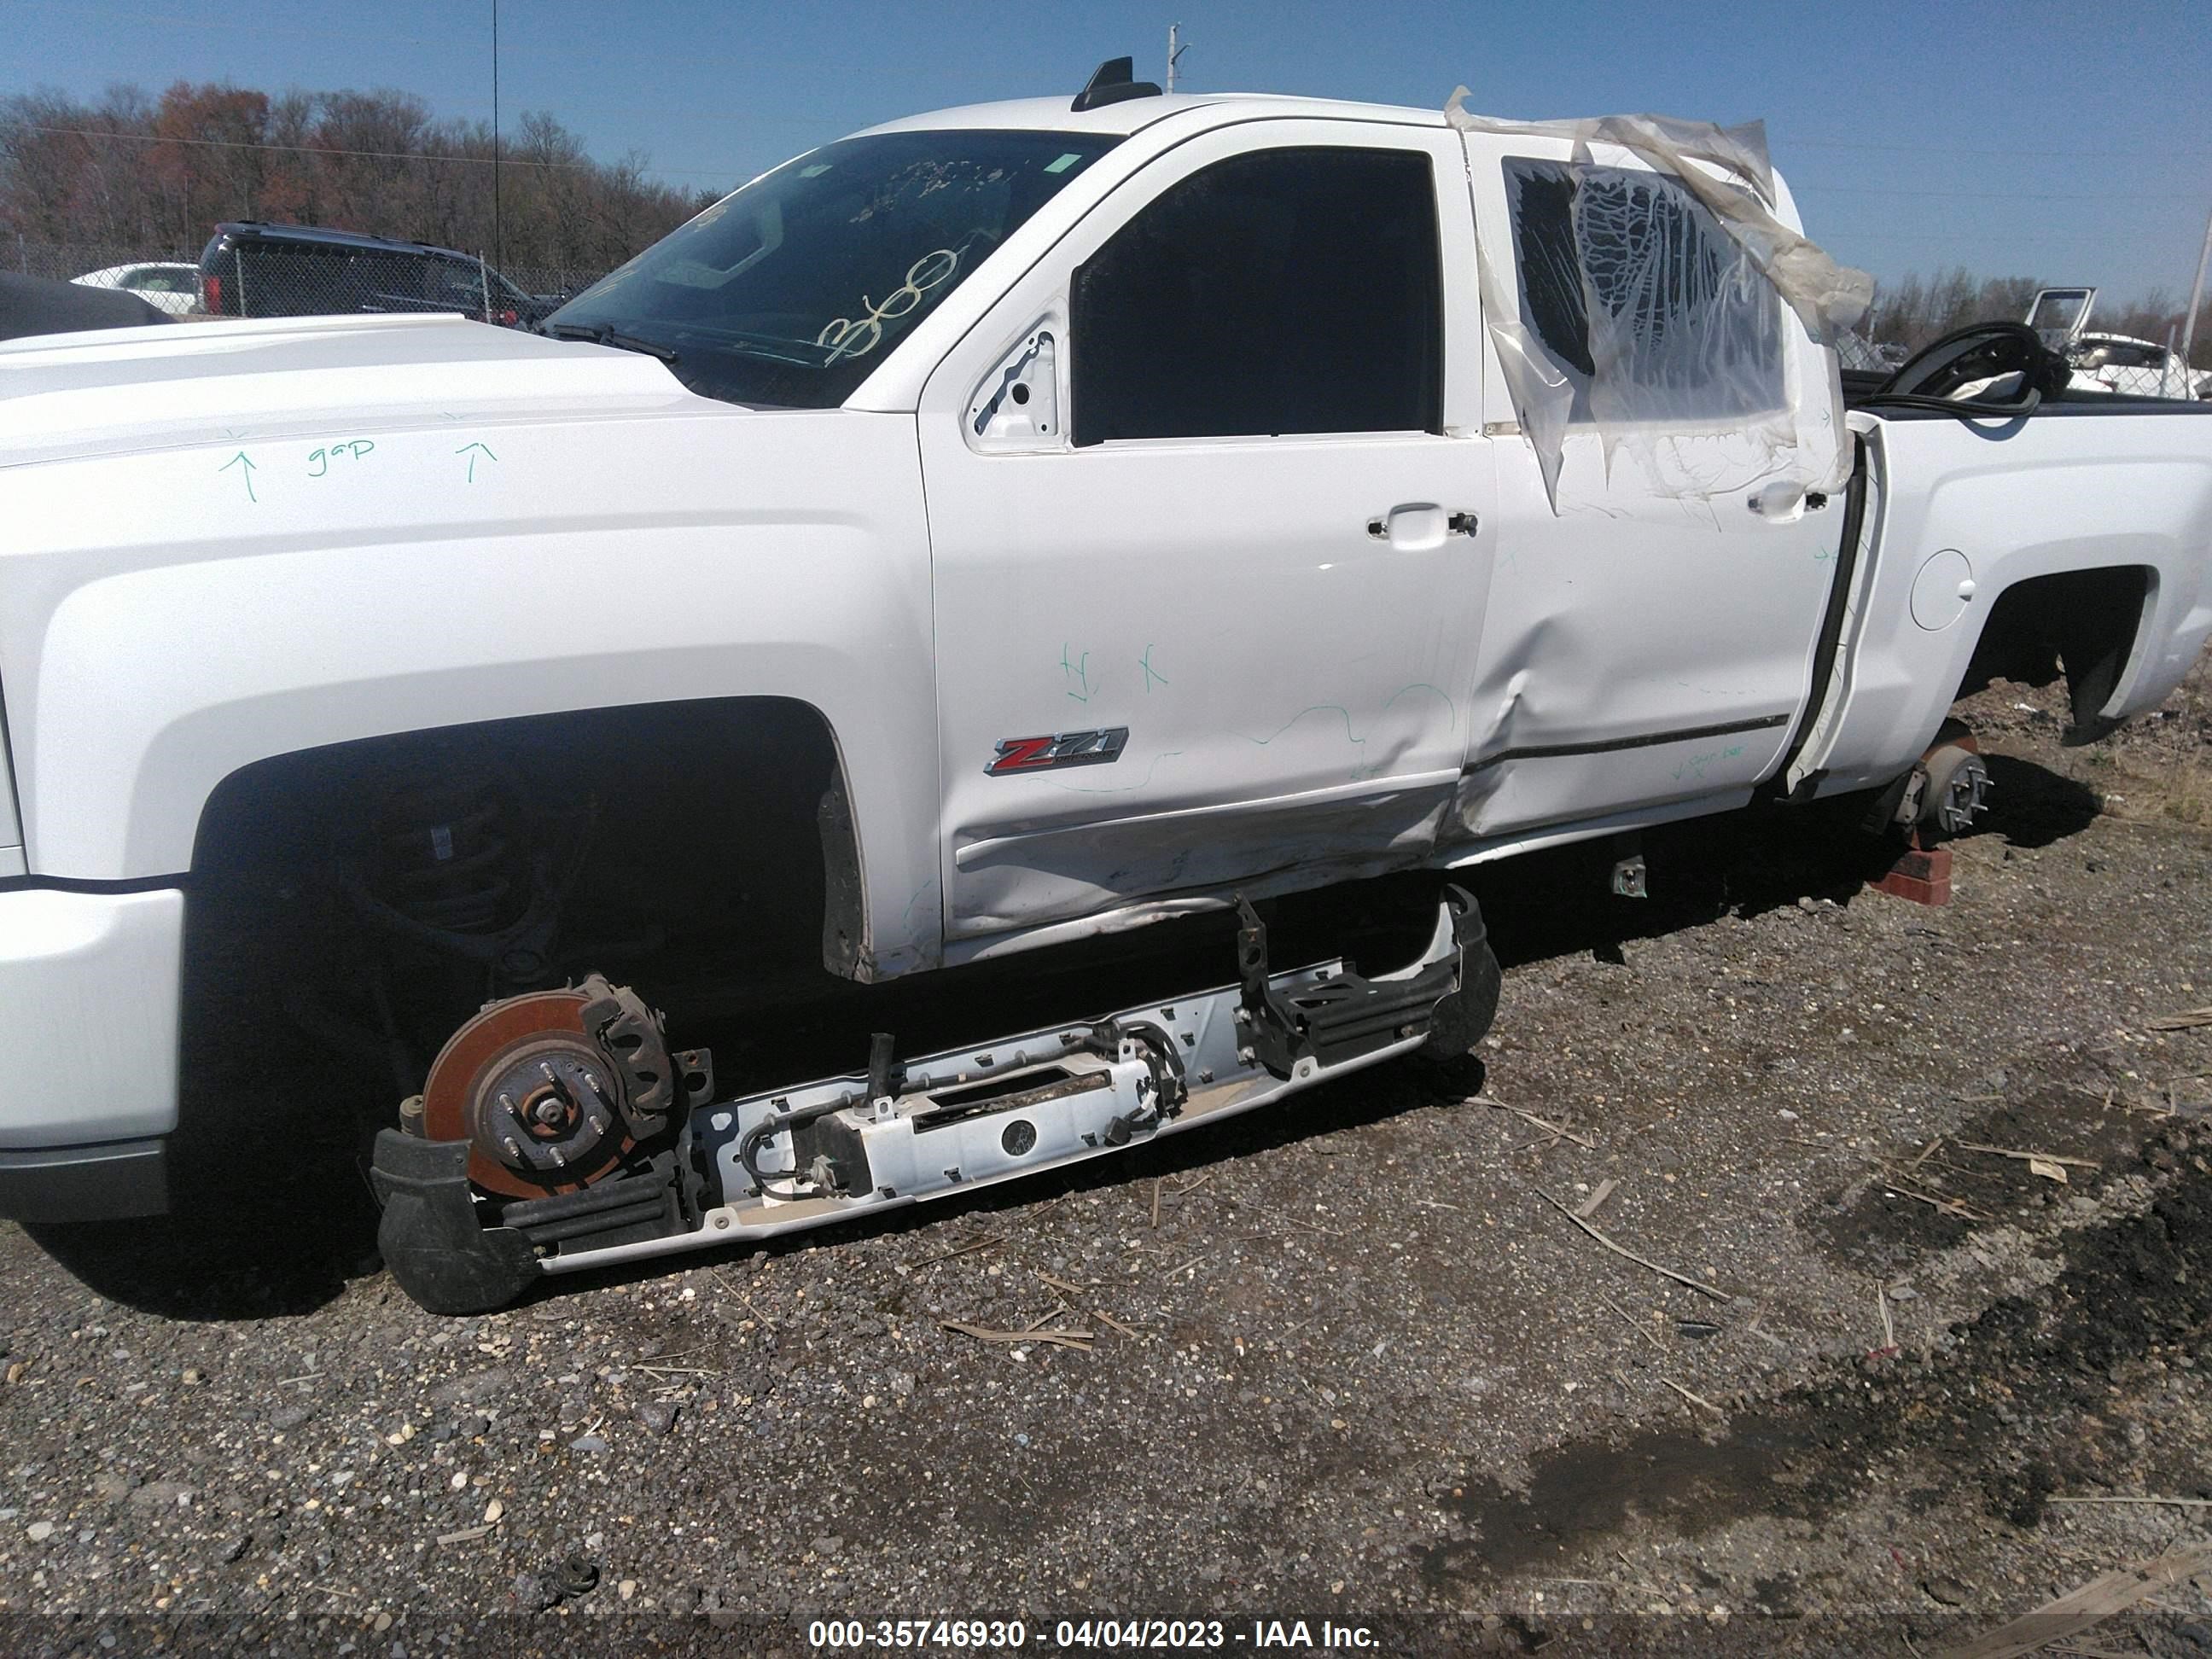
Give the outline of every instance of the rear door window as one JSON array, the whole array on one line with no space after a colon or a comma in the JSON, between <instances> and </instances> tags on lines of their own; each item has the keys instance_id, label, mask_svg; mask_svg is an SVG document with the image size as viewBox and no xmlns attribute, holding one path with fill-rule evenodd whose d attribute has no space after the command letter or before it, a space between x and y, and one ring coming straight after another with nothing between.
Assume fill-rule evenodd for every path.
<instances>
[{"instance_id":1,"label":"rear door window","mask_svg":"<svg viewBox=\"0 0 2212 1659\"><path fill-rule=\"evenodd\" d=\"M1433 171L1426 154L1369 148L1300 147L1254 152L1217 162L1174 185L1144 209L1076 271L1071 298L1073 441L1078 447L1116 440L1442 430L1442 269Z\"/></svg>"},{"instance_id":2,"label":"rear door window","mask_svg":"<svg viewBox=\"0 0 2212 1659\"><path fill-rule=\"evenodd\" d=\"M1709 422L1786 406L1780 300L1749 255L1682 184L1660 173L1516 157L1504 161L1524 316L1556 365L1577 387L1573 419Z\"/></svg>"}]
</instances>

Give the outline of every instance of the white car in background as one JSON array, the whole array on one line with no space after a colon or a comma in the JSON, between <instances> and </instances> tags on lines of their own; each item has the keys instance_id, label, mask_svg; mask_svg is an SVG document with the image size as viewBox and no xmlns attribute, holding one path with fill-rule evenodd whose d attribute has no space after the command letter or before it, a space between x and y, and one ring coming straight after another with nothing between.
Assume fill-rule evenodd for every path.
<instances>
[{"instance_id":1,"label":"white car in background","mask_svg":"<svg viewBox=\"0 0 2212 1659\"><path fill-rule=\"evenodd\" d=\"M2148 340L2114 333L2090 332L2079 335L2067 349L2075 387L2137 395L2196 398L2212 398L2212 371L2190 371L2170 348Z\"/></svg>"},{"instance_id":2,"label":"white car in background","mask_svg":"<svg viewBox=\"0 0 2212 1659\"><path fill-rule=\"evenodd\" d=\"M2212 372L2191 372L2177 352L2154 341L2118 333L2087 331L2087 327L2099 290L2094 287L2043 289L2033 297L2026 320L2052 349L2063 352L2071 369L2070 385L2074 389L2165 398L2212 399Z\"/></svg>"},{"instance_id":3,"label":"white car in background","mask_svg":"<svg viewBox=\"0 0 2212 1659\"><path fill-rule=\"evenodd\" d=\"M179 317L200 313L200 275L197 264L185 262L149 262L114 266L83 274L71 280L78 285L128 290L161 311Z\"/></svg>"}]
</instances>

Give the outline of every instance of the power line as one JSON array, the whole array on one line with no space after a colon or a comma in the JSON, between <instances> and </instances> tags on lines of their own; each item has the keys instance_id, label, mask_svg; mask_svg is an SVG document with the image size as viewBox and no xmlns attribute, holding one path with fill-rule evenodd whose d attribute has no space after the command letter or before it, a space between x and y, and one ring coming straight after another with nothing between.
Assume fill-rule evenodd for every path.
<instances>
[{"instance_id":1,"label":"power line","mask_svg":"<svg viewBox=\"0 0 2212 1659\"><path fill-rule=\"evenodd\" d=\"M2107 191L2074 193L1894 190L1876 186L1839 186L1810 183L1792 176L1790 180L1793 193L1813 191L1830 195L1850 195L1888 198L2043 201L2171 201L2171 196L2163 193Z\"/></svg>"},{"instance_id":2,"label":"power line","mask_svg":"<svg viewBox=\"0 0 2212 1659\"><path fill-rule=\"evenodd\" d=\"M1934 244L1966 247L1970 245L1938 228L1924 232L1890 231L1859 233L1841 232L1831 228L1823 231L1818 241L1833 254L1865 242ZM2101 246L2106 240L2087 233L2074 236L1990 236L1972 239L1971 246L1978 249L1998 244L2007 249L2023 246L2081 249ZM1965 263L1962 257L1952 258L1950 263Z\"/></svg>"},{"instance_id":3,"label":"power line","mask_svg":"<svg viewBox=\"0 0 2212 1659\"><path fill-rule=\"evenodd\" d=\"M360 149L324 145L283 144L264 142L173 137L21 122L17 130L92 139L148 143L164 143L374 159L531 167L552 169L587 169L601 163L523 160L502 154L496 157ZM2166 196L2154 193L2124 192L2062 193L1892 190L1876 186L1834 186L1792 179L1792 188L1797 191L1882 198L2057 201L2166 201ZM651 172L678 176L731 178L743 168L684 168L653 166Z\"/></svg>"},{"instance_id":4,"label":"power line","mask_svg":"<svg viewBox=\"0 0 2212 1659\"><path fill-rule=\"evenodd\" d=\"M2029 147L1976 148L1945 144L1938 147L1943 154L1993 155L2016 159L2029 156L2089 159L2170 159L2177 156L2212 155L2212 148L2178 146L2130 150L2079 150ZM1894 153L1926 155L1932 146L1869 143L1865 142L1795 138L1770 140L1770 149L1816 149Z\"/></svg>"},{"instance_id":5,"label":"power line","mask_svg":"<svg viewBox=\"0 0 2212 1659\"><path fill-rule=\"evenodd\" d=\"M322 145L178 137L76 128L33 123L20 123L15 130L94 139L156 144L160 143L362 158L494 166L501 165L565 170L587 170L605 164L587 161L574 162L480 156L361 149ZM649 171L670 174L728 179L743 169L690 169L653 167Z\"/></svg>"},{"instance_id":6,"label":"power line","mask_svg":"<svg viewBox=\"0 0 2212 1659\"><path fill-rule=\"evenodd\" d=\"M344 41L358 47L361 38L354 32L269 25L258 20L185 18L171 14L104 4L71 3L71 0L33 0L52 9L94 15L105 22L123 16L168 27L219 33L248 32L255 36ZM1978 148L1947 144L1941 147L1947 154L2008 156L2036 155L2087 159L2167 159L2178 156L2212 155L2212 147L2170 145L2137 149L2073 149L2012 147ZM1924 144L1893 144L1826 138L1793 138L1773 141L1771 148L1813 149L1924 155L1929 147ZM583 58L605 63L608 47L597 42L589 46L567 46L539 36L508 46L526 55ZM385 34L379 37L380 44L446 50L452 42L440 39Z\"/></svg>"},{"instance_id":7,"label":"power line","mask_svg":"<svg viewBox=\"0 0 2212 1659\"><path fill-rule=\"evenodd\" d=\"M94 16L104 23L122 17L167 27L210 33L246 33L256 38L343 41L357 48L363 43L356 32L268 25L257 17L234 20L188 18L167 14L100 4L68 3L68 0L43 0L51 9ZM541 37L509 44L508 50L529 56L588 59L604 64L608 54L605 46L572 46L547 41ZM453 45L448 39L380 33L376 43L382 46L414 46L444 52Z\"/></svg>"}]
</instances>

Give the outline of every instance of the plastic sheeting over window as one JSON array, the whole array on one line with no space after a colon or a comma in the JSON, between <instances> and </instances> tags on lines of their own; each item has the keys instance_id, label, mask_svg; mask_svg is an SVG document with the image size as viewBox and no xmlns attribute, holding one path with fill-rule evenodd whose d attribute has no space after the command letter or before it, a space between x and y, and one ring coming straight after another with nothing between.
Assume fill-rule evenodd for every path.
<instances>
[{"instance_id":1,"label":"plastic sheeting over window","mask_svg":"<svg viewBox=\"0 0 2212 1659\"><path fill-rule=\"evenodd\" d=\"M1579 423L1597 428L1607 468L1624 450L1667 495L1704 498L1783 481L1811 491L1838 489L1848 474L1850 456L1834 356L1823 358L1827 386L1790 397L1784 344L1783 306L1818 345L1830 346L1866 312L1873 279L1841 265L1773 214L1774 183L1759 124L1729 128L1642 115L1554 122L1510 122L1468 113L1462 87L1446 106L1447 119L1462 132L1566 140L1572 147L1566 161L1507 156L1504 165L1511 241L1495 223L1479 227L1480 277L1486 321L1528 441L1534 450L1556 512L1567 435ZM1617 145L1652 170L1597 164L1592 146Z\"/></svg>"},{"instance_id":2,"label":"plastic sheeting over window","mask_svg":"<svg viewBox=\"0 0 2212 1659\"><path fill-rule=\"evenodd\" d=\"M1786 406L1779 302L1745 251L1729 239L1676 179L1650 173L1510 158L1504 162L1520 270L1522 309L1540 340L1575 384L1577 419L1657 419L1682 423L1772 414ZM1601 361L1614 372L1599 376Z\"/></svg>"}]
</instances>

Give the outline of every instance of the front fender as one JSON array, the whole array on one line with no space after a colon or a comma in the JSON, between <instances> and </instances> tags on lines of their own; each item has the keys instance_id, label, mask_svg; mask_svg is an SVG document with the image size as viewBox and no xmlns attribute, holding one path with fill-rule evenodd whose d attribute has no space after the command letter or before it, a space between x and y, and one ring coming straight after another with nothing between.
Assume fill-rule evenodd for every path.
<instances>
[{"instance_id":1,"label":"front fender","mask_svg":"<svg viewBox=\"0 0 2212 1659\"><path fill-rule=\"evenodd\" d=\"M382 431L341 470L331 433L43 463L0 471L8 544L0 552L0 652L30 872L46 877L129 882L186 870L204 805L222 779L257 760L351 739L522 715L707 697L775 696L811 704L836 735L862 858L866 975L884 977L938 963L941 919L933 895L937 775L927 531L911 416L834 411L759 413L700 404L698 413Z\"/></svg>"}]
</instances>

